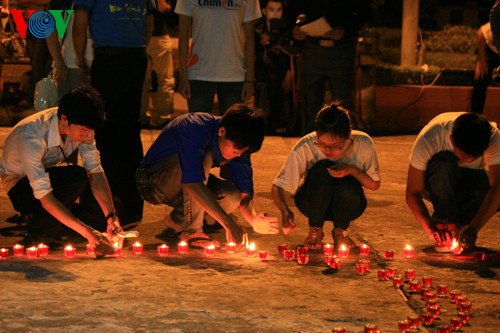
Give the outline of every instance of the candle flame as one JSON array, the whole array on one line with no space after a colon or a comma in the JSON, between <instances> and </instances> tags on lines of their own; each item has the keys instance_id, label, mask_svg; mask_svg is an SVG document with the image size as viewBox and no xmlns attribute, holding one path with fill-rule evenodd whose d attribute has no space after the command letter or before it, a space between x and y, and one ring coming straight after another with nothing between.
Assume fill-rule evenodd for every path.
<instances>
[{"instance_id":1,"label":"candle flame","mask_svg":"<svg viewBox=\"0 0 500 333\"><path fill-rule=\"evenodd\" d=\"M346 247L345 244L342 244L341 246L341 250L344 251L346 251Z\"/></svg>"},{"instance_id":2,"label":"candle flame","mask_svg":"<svg viewBox=\"0 0 500 333\"><path fill-rule=\"evenodd\" d=\"M142 245L140 242L136 241L134 244L134 246L139 247Z\"/></svg>"},{"instance_id":3,"label":"candle flame","mask_svg":"<svg viewBox=\"0 0 500 333\"><path fill-rule=\"evenodd\" d=\"M117 249L119 244L120 243L116 242L113 244L115 249Z\"/></svg>"},{"instance_id":4,"label":"candle flame","mask_svg":"<svg viewBox=\"0 0 500 333\"><path fill-rule=\"evenodd\" d=\"M324 247L329 248L333 247L332 246L332 244L328 244L330 243L326 244L325 243Z\"/></svg>"},{"instance_id":5,"label":"candle flame","mask_svg":"<svg viewBox=\"0 0 500 333\"><path fill-rule=\"evenodd\" d=\"M73 249L72 245L67 245L65 248L65 250L69 250L69 251L73 250Z\"/></svg>"},{"instance_id":6,"label":"candle flame","mask_svg":"<svg viewBox=\"0 0 500 333\"><path fill-rule=\"evenodd\" d=\"M251 242L253 243L247 244L247 249L251 250L255 250L255 243Z\"/></svg>"},{"instance_id":7,"label":"candle flame","mask_svg":"<svg viewBox=\"0 0 500 333\"><path fill-rule=\"evenodd\" d=\"M28 250L33 251L37 250L37 248L33 246L29 248L28 249Z\"/></svg>"},{"instance_id":8,"label":"candle flame","mask_svg":"<svg viewBox=\"0 0 500 333\"><path fill-rule=\"evenodd\" d=\"M366 244L362 244L362 248L366 249L368 246Z\"/></svg>"},{"instance_id":9,"label":"candle flame","mask_svg":"<svg viewBox=\"0 0 500 333\"><path fill-rule=\"evenodd\" d=\"M206 246L206 248L211 250L214 249L215 249L215 245L214 244L210 244Z\"/></svg>"},{"instance_id":10,"label":"candle flame","mask_svg":"<svg viewBox=\"0 0 500 333\"><path fill-rule=\"evenodd\" d=\"M165 244L163 244L159 247L163 248L167 248L167 245Z\"/></svg>"},{"instance_id":11,"label":"candle flame","mask_svg":"<svg viewBox=\"0 0 500 333\"><path fill-rule=\"evenodd\" d=\"M228 246L236 246L236 243L232 242L230 242L229 241Z\"/></svg>"},{"instance_id":12,"label":"candle flame","mask_svg":"<svg viewBox=\"0 0 500 333\"><path fill-rule=\"evenodd\" d=\"M43 243L40 243L38 246L38 248L43 248L47 246Z\"/></svg>"},{"instance_id":13,"label":"candle flame","mask_svg":"<svg viewBox=\"0 0 500 333\"><path fill-rule=\"evenodd\" d=\"M181 246L185 246L188 244L184 241L182 241L178 244Z\"/></svg>"},{"instance_id":14,"label":"candle flame","mask_svg":"<svg viewBox=\"0 0 500 333\"><path fill-rule=\"evenodd\" d=\"M19 249L23 247L23 245L17 244L15 244L14 247L15 249Z\"/></svg>"},{"instance_id":15,"label":"candle flame","mask_svg":"<svg viewBox=\"0 0 500 333\"><path fill-rule=\"evenodd\" d=\"M9 250L5 248L1 248L0 251L2 252L6 252Z\"/></svg>"},{"instance_id":16,"label":"candle flame","mask_svg":"<svg viewBox=\"0 0 500 333\"><path fill-rule=\"evenodd\" d=\"M458 243L457 239L453 239L452 242L451 248L449 249L453 249L452 250L457 248L458 247Z\"/></svg>"},{"instance_id":17,"label":"candle flame","mask_svg":"<svg viewBox=\"0 0 500 333\"><path fill-rule=\"evenodd\" d=\"M406 248L405 246L406 250L412 250L413 249L411 245L410 244L406 244Z\"/></svg>"}]
</instances>

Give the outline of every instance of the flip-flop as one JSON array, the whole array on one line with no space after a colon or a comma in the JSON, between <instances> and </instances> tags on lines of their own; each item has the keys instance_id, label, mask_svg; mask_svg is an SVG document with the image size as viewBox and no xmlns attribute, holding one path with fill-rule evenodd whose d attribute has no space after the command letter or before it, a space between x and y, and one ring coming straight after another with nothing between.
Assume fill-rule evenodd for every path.
<instances>
[{"instance_id":1,"label":"flip-flop","mask_svg":"<svg viewBox=\"0 0 500 333\"><path fill-rule=\"evenodd\" d=\"M196 232L198 233L190 234L182 234L180 239L188 243L189 247L199 249L204 249L207 245L214 244L216 248L220 248L220 243L209 236L201 232Z\"/></svg>"}]
</instances>

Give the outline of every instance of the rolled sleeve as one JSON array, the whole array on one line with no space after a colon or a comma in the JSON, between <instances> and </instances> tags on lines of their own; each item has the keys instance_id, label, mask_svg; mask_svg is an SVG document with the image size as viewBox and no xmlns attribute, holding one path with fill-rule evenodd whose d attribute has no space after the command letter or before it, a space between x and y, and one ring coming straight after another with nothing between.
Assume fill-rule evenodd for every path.
<instances>
[{"instance_id":1,"label":"rolled sleeve","mask_svg":"<svg viewBox=\"0 0 500 333\"><path fill-rule=\"evenodd\" d=\"M250 157L241 157L236 159L232 160L228 163L228 167L230 171L231 178L234 184L240 192L248 194L251 198L254 194L253 177L253 171L251 166Z\"/></svg>"},{"instance_id":2,"label":"rolled sleeve","mask_svg":"<svg viewBox=\"0 0 500 333\"><path fill-rule=\"evenodd\" d=\"M104 171L101 165L100 156L99 152L94 144L80 144L78 148L80 156L81 156L82 160L83 167L90 173L99 173Z\"/></svg>"},{"instance_id":3,"label":"rolled sleeve","mask_svg":"<svg viewBox=\"0 0 500 333\"><path fill-rule=\"evenodd\" d=\"M43 153L46 149L44 141L41 141L36 138L27 137L25 140L19 140L18 147L18 156L20 156L20 162L23 167L25 173L33 190L34 197L39 200L52 191L49 174L46 171L45 167L42 162L43 158Z\"/></svg>"}]
</instances>

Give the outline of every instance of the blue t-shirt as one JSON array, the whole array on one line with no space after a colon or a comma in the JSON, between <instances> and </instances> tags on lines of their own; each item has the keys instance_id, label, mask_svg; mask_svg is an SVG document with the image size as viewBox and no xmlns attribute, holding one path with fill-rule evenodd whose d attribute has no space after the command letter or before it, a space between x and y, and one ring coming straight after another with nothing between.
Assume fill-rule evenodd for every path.
<instances>
[{"instance_id":1,"label":"blue t-shirt","mask_svg":"<svg viewBox=\"0 0 500 333\"><path fill-rule=\"evenodd\" d=\"M111 47L145 47L146 41L146 22L147 14L151 12L154 8L154 3L150 0L75 0L75 9L79 8L88 10L90 15L90 20L89 24L94 48L102 47L106 46ZM147 3L148 8L145 8Z\"/></svg>"},{"instance_id":2,"label":"blue t-shirt","mask_svg":"<svg viewBox=\"0 0 500 333\"><path fill-rule=\"evenodd\" d=\"M188 113L176 118L165 127L150 148L141 163L142 167L160 162L169 157L177 154L182 172L182 176L181 183L186 184L206 181L203 163L207 150L210 149L214 155L213 167L218 167L225 161L218 147L218 131L220 123L220 117L207 113ZM253 174L249 154L245 154L228 162L223 166L228 168L234 185L242 192L253 196Z\"/></svg>"}]
</instances>

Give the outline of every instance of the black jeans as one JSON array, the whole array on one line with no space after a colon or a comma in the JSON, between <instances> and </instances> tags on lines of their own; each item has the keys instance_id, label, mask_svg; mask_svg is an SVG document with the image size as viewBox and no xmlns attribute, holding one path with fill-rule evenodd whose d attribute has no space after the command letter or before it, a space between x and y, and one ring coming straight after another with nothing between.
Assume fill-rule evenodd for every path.
<instances>
[{"instance_id":1,"label":"black jeans","mask_svg":"<svg viewBox=\"0 0 500 333\"><path fill-rule=\"evenodd\" d=\"M328 173L327 168L337 163L329 160L321 160L314 165L309 171L302 187L300 187L295 195L295 203L300 212L309 218L309 226L314 227L323 227L325 219L333 221L335 228L339 228L344 230L348 228L351 221L359 217L366 210L367 203L361 183L354 177L350 176L339 178L334 178Z\"/></svg>"},{"instance_id":2,"label":"black jeans","mask_svg":"<svg viewBox=\"0 0 500 333\"><path fill-rule=\"evenodd\" d=\"M94 197L90 188L87 173L85 169L79 166L62 166L46 169L49 174L52 188L52 194L79 219L91 227L104 231L106 230L107 223L103 212ZM44 235L56 237L64 225L56 219L43 208L40 201L34 197L33 192L27 177L23 177L8 193L9 197L15 210L21 213L33 216L27 227L29 235ZM117 210L121 204L115 202ZM79 203L75 205L75 201L79 198Z\"/></svg>"},{"instance_id":3,"label":"black jeans","mask_svg":"<svg viewBox=\"0 0 500 333\"><path fill-rule=\"evenodd\" d=\"M429 195L434 211L432 215L432 221L435 225L439 223L446 224L455 224L459 226L468 225L477 213L483 201L486 194L490 188L489 180L485 170L462 168L458 166L458 159L452 152L444 151L436 154L432 157L428 164L425 177L425 188Z\"/></svg>"}]
</instances>

